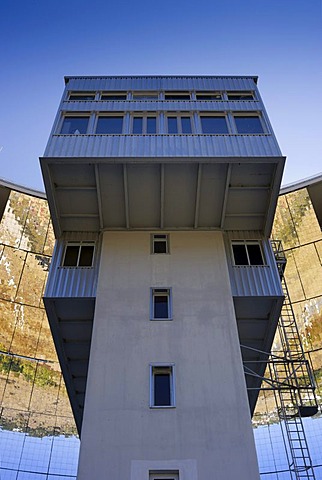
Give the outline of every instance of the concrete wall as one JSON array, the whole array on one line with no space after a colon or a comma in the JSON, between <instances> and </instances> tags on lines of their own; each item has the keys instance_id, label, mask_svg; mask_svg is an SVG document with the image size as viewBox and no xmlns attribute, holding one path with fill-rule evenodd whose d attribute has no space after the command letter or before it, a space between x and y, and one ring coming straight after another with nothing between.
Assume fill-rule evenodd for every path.
<instances>
[{"instance_id":1,"label":"concrete wall","mask_svg":"<svg viewBox=\"0 0 322 480\"><path fill-rule=\"evenodd\" d=\"M170 255L150 255L150 234L146 232L106 232L103 238L102 251L83 426L78 479L148 480L148 470L179 470L179 480L240 479L251 480L259 478L237 331L222 235L218 232L170 232ZM176 376L176 408L150 409L149 404L149 364L157 362L175 364ZM173 298L173 321L150 321L150 291L151 287L171 287Z\"/></svg>"}]
</instances>

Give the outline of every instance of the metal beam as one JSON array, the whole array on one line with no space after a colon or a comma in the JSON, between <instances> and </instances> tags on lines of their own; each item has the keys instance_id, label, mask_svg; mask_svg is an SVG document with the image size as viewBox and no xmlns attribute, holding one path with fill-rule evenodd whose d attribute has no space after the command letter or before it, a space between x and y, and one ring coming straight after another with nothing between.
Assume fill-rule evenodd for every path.
<instances>
[{"instance_id":1,"label":"metal beam","mask_svg":"<svg viewBox=\"0 0 322 480\"><path fill-rule=\"evenodd\" d=\"M126 164L123 164L123 174L124 194L125 214L126 228L128 229L130 228L129 213L129 204L128 185L127 166Z\"/></svg>"},{"instance_id":2,"label":"metal beam","mask_svg":"<svg viewBox=\"0 0 322 480\"><path fill-rule=\"evenodd\" d=\"M100 179L99 175L98 166L96 163L94 166L95 174L96 186L97 198L99 215L100 223L100 228L103 229L104 227L103 215L102 210L101 190L100 187Z\"/></svg>"},{"instance_id":3,"label":"metal beam","mask_svg":"<svg viewBox=\"0 0 322 480\"><path fill-rule=\"evenodd\" d=\"M227 203L228 197L229 186L230 182L232 166L229 163L227 170L226 180L224 193L224 197L223 201L221 218L220 227L222 229L224 228L224 224L225 220Z\"/></svg>"},{"instance_id":4,"label":"metal beam","mask_svg":"<svg viewBox=\"0 0 322 480\"><path fill-rule=\"evenodd\" d=\"M202 165L200 162L198 166L197 182L196 197L195 208L194 227L194 228L198 228L199 219L200 199L201 180L202 174Z\"/></svg>"}]
</instances>

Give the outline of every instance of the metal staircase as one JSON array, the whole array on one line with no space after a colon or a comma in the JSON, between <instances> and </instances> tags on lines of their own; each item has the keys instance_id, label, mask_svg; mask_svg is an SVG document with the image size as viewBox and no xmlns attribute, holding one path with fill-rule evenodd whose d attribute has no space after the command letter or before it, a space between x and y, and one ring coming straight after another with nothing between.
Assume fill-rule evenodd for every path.
<instances>
[{"instance_id":1,"label":"metal staircase","mask_svg":"<svg viewBox=\"0 0 322 480\"><path fill-rule=\"evenodd\" d=\"M306 479L315 480L314 472L303 425L302 418L314 415L318 412L318 406L315 394L315 384L310 365L305 356L284 276L286 260L280 241L271 241L275 256L285 298L278 325L278 334L277 339L279 340L278 351L274 352L268 362L268 368L272 382L275 397L281 422L285 442L287 446L287 452L289 467L292 477L297 480Z\"/></svg>"}]
</instances>

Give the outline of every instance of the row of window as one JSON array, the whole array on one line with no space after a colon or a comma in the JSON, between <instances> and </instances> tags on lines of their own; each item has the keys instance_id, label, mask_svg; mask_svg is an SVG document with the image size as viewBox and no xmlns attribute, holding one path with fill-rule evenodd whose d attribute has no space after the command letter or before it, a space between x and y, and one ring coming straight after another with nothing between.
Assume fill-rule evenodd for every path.
<instances>
[{"instance_id":1,"label":"row of window","mask_svg":"<svg viewBox=\"0 0 322 480\"><path fill-rule=\"evenodd\" d=\"M95 126L90 133L89 130L90 115L64 115L59 132L64 135L85 134L92 133L97 134L188 134L196 133L207 134L262 134L266 131L262 117L258 114L241 113L223 114L211 114L194 116L186 113L178 114L166 114L162 126L160 121L161 115L152 112L145 114L135 114L131 115L129 128L126 128L124 114L114 115L98 115L95 119Z\"/></svg>"},{"instance_id":2,"label":"row of window","mask_svg":"<svg viewBox=\"0 0 322 480\"><path fill-rule=\"evenodd\" d=\"M237 266L262 266L265 264L261 245L259 241L240 240L238 241L232 241L231 243L234 265ZM78 243L70 242L66 245L62 261L62 267L92 267L93 265L95 242L84 242ZM151 254L170 254L170 239L169 234L151 234ZM169 288L165 291L159 291L159 296L169 296ZM156 301L161 304L165 302L160 299ZM153 318L158 318L155 314Z\"/></svg>"},{"instance_id":3,"label":"row of window","mask_svg":"<svg viewBox=\"0 0 322 480\"><path fill-rule=\"evenodd\" d=\"M155 91L143 92L135 92L115 91L103 92L84 91L80 92L69 92L67 99L70 101L92 101L96 100L107 101L123 101L127 100L142 101L154 101L158 100L173 101L187 100L208 101L219 101L223 100L234 101L239 101L254 100L255 96L253 91L229 91L225 92L205 91L201 91L191 92L187 91L159 92Z\"/></svg>"}]
</instances>

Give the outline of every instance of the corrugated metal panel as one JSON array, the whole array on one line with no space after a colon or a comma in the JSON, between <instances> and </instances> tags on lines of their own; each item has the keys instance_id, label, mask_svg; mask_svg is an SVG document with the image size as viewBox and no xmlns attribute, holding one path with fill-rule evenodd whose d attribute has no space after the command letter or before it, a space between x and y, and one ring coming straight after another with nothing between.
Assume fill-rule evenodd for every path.
<instances>
[{"instance_id":1,"label":"corrugated metal panel","mask_svg":"<svg viewBox=\"0 0 322 480\"><path fill-rule=\"evenodd\" d=\"M215 112L236 111L252 111L259 112L262 108L262 104L258 101L183 101L165 101L159 100L157 101L71 101L64 101L61 108L63 112L111 112L138 111L154 111L158 112L181 111Z\"/></svg>"},{"instance_id":2,"label":"corrugated metal panel","mask_svg":"<svg viewBox=\"0 0 322 480\"><path fill-rule=\"evenodd\" d=\"M97 234L90 232L69 232L64 238L57 241L52 259L45 293L44 297L61 297L65 298L76 297L96 297L96 291L100 251L100 243ZM94 264L92 268L80 267L82 268L75 268L61 267L61 263L64 251L65 245L67 241L96 241Z\"/></svg>"},{"instance_id":3,"label":"corrugated metal panel","mask_svg":"<svg viewBox=\"0 0 322 480\"><path fill-rule=\"evenodd\" d=\"M69 78L66 89L76 91L86 91L95 90L99 91L118 90L201 90L234 90L239 91L256 89L256 85L252 77L206 77L200 76L192 77L172 76L166 77L148 76L144 77L136 76L125 76L123 77L81 77Z\"/></svg>"},{"instance_id":4,"label":"corrugated metal panel","mask_svg":"<svg viewBox=\"0 0 322 480\"><path fill-rule=\"evenodd\" d=\"M48 143L44 157L164 157L236 157L240 156L259 157L267 156L272 157L277 157L281 155L278 145L274 137L269 135L162 135L63 135L54 135Z\"/></svg>"}]
</instances>

